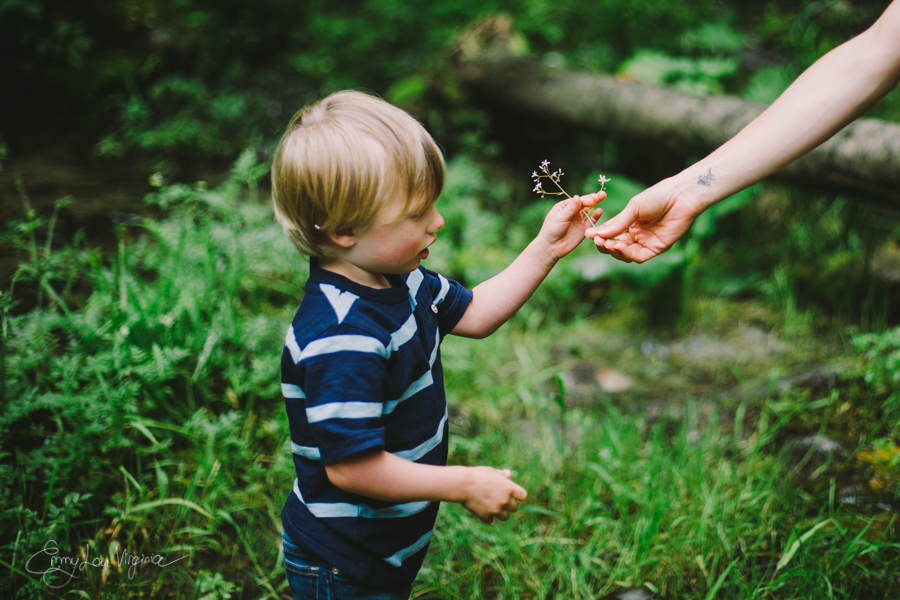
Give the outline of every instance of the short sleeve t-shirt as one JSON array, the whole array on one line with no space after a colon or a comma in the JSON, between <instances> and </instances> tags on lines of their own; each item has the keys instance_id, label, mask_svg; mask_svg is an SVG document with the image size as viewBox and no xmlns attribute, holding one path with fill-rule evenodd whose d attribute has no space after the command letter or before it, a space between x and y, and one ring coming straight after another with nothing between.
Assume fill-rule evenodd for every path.
<instances>
[{"instance_id":1,"label":"short sleeve t-shirt","mask_svg":"<svg viewBox=\"0 0 900 600\"><path fill-rule=\"evenodd\" d=\"M294 463L297 477L282 512L283 526L291 539L359 582L379 588L411 584L422 564L440 503L434 502L390 503L346 492L329 483L324 465L376 447L417 463L446 465L448 442L447 412L439 347L443 337L456 325L471 301L472 293L458 283L421 267L405 276L387 276L393 287L375 290L318 267L313 258L303 300L288 331L282 356L282 389L288 415Z\"/></svg>"}]
</instances>

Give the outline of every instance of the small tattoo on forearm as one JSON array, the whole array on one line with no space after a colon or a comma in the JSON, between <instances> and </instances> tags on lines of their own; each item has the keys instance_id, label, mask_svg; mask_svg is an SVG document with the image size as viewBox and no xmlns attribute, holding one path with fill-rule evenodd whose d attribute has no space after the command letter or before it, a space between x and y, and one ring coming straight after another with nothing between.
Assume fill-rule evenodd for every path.
<instances>
[{"instance_id":1,"label":"small tattoo on forearm","mask_svg":"<svg viewBox=\"0 0 900 600\"><path fill-rule=\"evenodd\" d=\"M701 185L704 186L709 187L716 178L712 173L711 168L710 168L707 174L699 176L697 185Z\"/></svg>"}]
</instances>

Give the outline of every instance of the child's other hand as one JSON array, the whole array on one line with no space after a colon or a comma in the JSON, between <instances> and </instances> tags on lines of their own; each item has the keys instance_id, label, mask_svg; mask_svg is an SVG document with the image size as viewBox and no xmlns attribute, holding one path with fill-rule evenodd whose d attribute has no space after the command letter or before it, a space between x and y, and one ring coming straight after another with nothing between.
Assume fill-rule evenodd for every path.
<instances>
[{"instance_id":1,"label":"child's other hand","mask_svg":"<svg viewBox=\"0 0 900 600\"><path fill-rule=\"evenodd\" d=\"M583 240L585 230L594 224L602 214L602 209L598 209L592 212L589 220L584 219L590 209L606 197L606 191L602 191L583 196L575 196L557 203L546 217L538 237L546 246L551 258L556 261L569 253Z\"/></svg>"},{"instance_id":2,"label":"child's other hand","mask_svg":"<svg viewBox=\"0 0 900 600\"><path fill-rule=\"evenodd\" d=\"M524 489L510 480L511 472L507 470L500 470L489 467L469 467L469 479L464 499L461 503L464 507L486 524L492 523L495 518L504 521L509 519L510 514L518 510L519 502L526 499L527 493Z\"/></svg>"}]
</instances>

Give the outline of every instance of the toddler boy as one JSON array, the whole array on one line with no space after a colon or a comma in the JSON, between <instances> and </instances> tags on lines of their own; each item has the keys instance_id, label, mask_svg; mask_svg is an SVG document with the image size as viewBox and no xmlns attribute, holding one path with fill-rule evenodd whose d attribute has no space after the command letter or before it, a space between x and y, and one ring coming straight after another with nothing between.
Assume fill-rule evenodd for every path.
<instances>
[{"instance_id":1,"label":"toddler boy","mask_svg":"<svg viewBox=\"0 0 900 600\"><path fill-rule=\"evenodd\" d=\"M492 333L521 307L559 258L569 253L584 237L583 213L606 195L602 193L560 201L548 215L538 236L504 272L470 290L420 266L444 221L434 205L444 184L445 169L441 152L423 127L407 113L377 98L358 92L339 92L301 110L293 119L276 153L272 170L276 216L298 251L311 257L304 297L288 331L282 357L282 379L297 479L283 509L285 570L295 599L406 599L426 553L440 501L459 502L485 523L507 520L527 492L510 480L510 472L489 467L447 466L448 427L439 344L448 333L480 339Z\"/></svg>"}]
</instances>

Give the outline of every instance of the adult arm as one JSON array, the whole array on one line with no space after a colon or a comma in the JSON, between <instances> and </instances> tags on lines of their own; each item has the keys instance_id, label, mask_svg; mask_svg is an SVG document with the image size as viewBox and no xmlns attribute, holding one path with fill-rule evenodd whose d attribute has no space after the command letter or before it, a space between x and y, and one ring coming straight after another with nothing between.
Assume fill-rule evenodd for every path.
<instances>
[{"instance_id":1,"label":"adult arm","mask_svg":"<svg viewBox=\"0 0 900 600\"><path fill-rule=\"evenodd\" d=\"M868 30L825 55L808 69L768 108L734 137L707 157L676 175L657 184L634 197L620 214L602 225L586 230L585 235L593 238L599 250L621 260L643 262L665 251L679 239L703 210L779 170L831 137L894 88L900 79L900 0L895 0Z\"/></svg>"}]
</instances>

